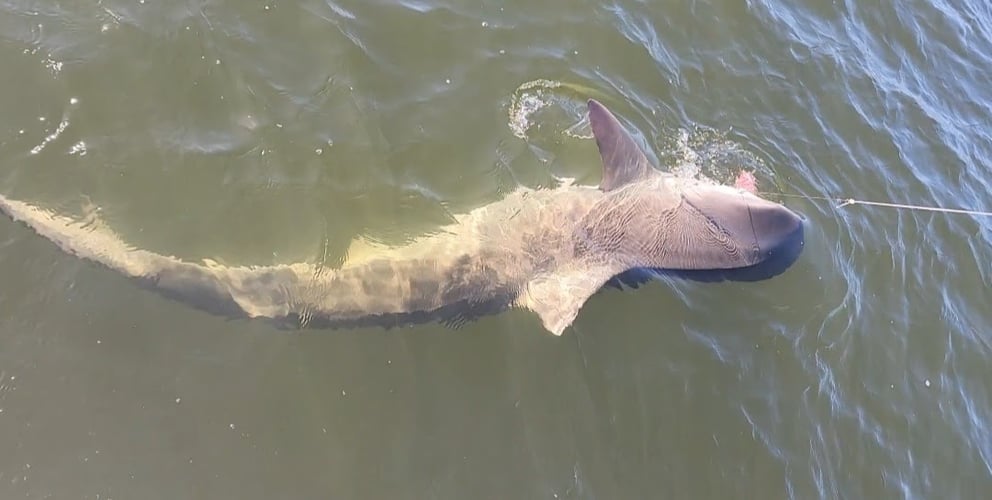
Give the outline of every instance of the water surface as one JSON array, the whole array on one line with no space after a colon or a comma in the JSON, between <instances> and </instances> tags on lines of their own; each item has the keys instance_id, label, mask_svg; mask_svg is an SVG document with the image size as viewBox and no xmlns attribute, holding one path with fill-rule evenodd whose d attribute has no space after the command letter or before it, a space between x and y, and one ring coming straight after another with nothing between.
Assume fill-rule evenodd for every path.
<instances>
[{"instance_id":1,"label":"water surface","mask_svg":"<svg viewBox=\"0 0 992 500\"><path fill-rule=\"evenodd\" d=\"M581 115L585 98L599 98L616 112L663 167L723 178L742 168L755 171L763 189L807 218L807 247L794 268L770 282L714 284L667 282L595 295L563 338L553 338L524 310L485 318L455 331L436 324L393 330L279 332L264 324L215 318L145 291L99 267L75 260L17 223L0 223L0 498L981 498L992 488L992 351L990 218L839 205L825 197L990 210L992 8L983 0L936 1L702 0L691 2L469 2L457 0L248 2L0 1L0 193L76 216L94 216L143 248L191 259L210 258L232 264L339 261L355 236L399 244L520 187L552 187L565 178L598 183L600 162Z\"/></svg>"}]
</instances>

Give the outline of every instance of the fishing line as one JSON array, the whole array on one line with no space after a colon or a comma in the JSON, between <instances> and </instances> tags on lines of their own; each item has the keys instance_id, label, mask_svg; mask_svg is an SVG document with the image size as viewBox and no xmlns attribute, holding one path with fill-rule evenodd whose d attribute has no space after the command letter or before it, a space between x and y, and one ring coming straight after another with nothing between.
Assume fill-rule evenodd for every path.
<instances>
[{"instance_id":1,"label":"fishing line","mask_svg":"<svg viewBox=\"0 0 992 500\"><path fill-rule=\"evenodd\" d=\"M765 192L761 192L758 194L815 200L827 201L839 203L835 208L842 208L847 206L856 205L874 206L879 207L901 209L925 211L945 213L973 215L978 216L992 216L992 211L984 211L916 205L864 200L860 200L852 198L838 198L811 196L792 194Z\"/></svg>"}]
</instances>

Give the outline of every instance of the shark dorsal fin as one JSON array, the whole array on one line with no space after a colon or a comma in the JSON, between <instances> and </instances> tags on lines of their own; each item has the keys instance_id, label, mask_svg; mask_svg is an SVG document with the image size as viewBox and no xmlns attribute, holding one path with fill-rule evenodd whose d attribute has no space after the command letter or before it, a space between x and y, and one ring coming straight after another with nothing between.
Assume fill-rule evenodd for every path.
<instances>
[{"instance_id":1,"label":"shark dorsal fin","mask_svg":"<svg viewBox=\"0 0 992 500\"><path fill-rule=\"evenodd\" d=\"M584 303L610 279L619 270L607 265L594 265L589 267L577 266L572 269L559 269L554 272L538 276L528 282L523 292L517 301L517 305L530 309L538 315L546 329L559 337L567 327L571 325Z\"/></svg>"},{"instance_id":2,"label":"shark dorsal fin","mask_svg":"<svg viewBox=\"0 0 992 500\"><path fill-rule=\"evenodd\" d=\"M600 190L609 191L646 176L652 171L651 165L638 144L608 109L596 100L590 99L587 104L591 127L601 155L603 166L603 172Z\"/></svg>"}]
</instances>

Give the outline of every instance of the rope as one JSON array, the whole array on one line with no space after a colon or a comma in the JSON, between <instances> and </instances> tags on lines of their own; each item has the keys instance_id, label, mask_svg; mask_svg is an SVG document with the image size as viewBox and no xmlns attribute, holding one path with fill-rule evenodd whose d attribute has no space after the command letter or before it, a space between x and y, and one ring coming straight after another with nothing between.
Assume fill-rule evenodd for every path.
<instances>
[{"instance_id":1,"label":"rope","mask_svg":"<svg viewBox=\"0 0 992 500\"><path fill-rule=\"evenodd\" d=\"M973 215L976 216L992 216L992 211L984 211L960 209L906 204L861 200L850 198L845 199L778 193L762 192L762 194L787 197L802 198L814 200L828 201L839 203L836 208L841 208L852 205L858 205L875 206L889 208L914 210L947 213Z\"/></svg>"}]
</instances>

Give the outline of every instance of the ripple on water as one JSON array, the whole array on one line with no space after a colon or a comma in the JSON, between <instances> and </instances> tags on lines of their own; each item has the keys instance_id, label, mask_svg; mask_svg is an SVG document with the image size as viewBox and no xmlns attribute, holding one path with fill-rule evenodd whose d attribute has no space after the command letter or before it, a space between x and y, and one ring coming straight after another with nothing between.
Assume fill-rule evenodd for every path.
<instances>
[{"instance_id":1,"label":"ripple on water","mask_svg":"<svg viewBox=\"0 0 992 500\"><path fill-rule=\"evenodd\" d=\"M581 85L546 79L538 79L523 83L513 91L508 108L508 126L513 135L528 142L540 154L551 145L566 137L585 140L593 138L586 112L588 98L604 99L602 93ZM646 154L658 156L659 168L684 177L705 177L724 184L732 184L741 170L761 175L761 189L773 195L781 188L775 184L774 173L758 155L750 151L740 143L729 138L727 133L695 123L691 129L677 128L674 133L657 138L653 147L645 146ZM637 134L636 129L631 128L631 132Z\"/></svg>"},{"instance_id":2,"label":"ripple on water","mask_svg":"<svg viewBox=\"0 0 992 500\"><path fill-rule=\"evenodd\" d=\"M0 2L0 38L24 51L25 65L3 79L61 97L17 117L13 137L0 137L40 164L58 155L73 155L71 167L106 153L107 136L113 136L129 161L163 155L162 166L131 165L126 172L151 175L139 192L152 193L173 164L188 198L212 198L209 186L252 187L308 187L307 197L362 198L359 202L332 205L348 218L360 219L367 206L397 199L394 212L377 208L384 218L425 217L458 195L478 201L464 177L470 169L435 168L435 159L453 154L450 144L500 129L507 134L456 159L469 166L496 155L497 169L519 162L532 172L542 166L520 160L520 150L551 160L565 137L590 148L584 101L589 97L615 99L620 117L649 146L662 168L726 181L737 167L755 170L765 192L864 199L991 210L992 106L992 4L980 0L884 2L697 1L669 5L663 16L648 2L623 2L572 9L541 1L514 7L505 2L307 2L303 5L134 1L38 4L31 9ZM674 284L663 293L670 301L707 311L733 302L742 325L705 327L710 314L686 313L684 337L715 361L703 369L666 352L686 387L706 369L733 371L719 396L785 472L785 491L794 498L967 497L992 474L992 398L987 383L992 352L992 325L986 308L992 297L992 219L849 206L820 199L783 198L808 218L807 245L800 263L773 282L742 288ZM669 394L650 396L656 360L632 351L615 358L621 374L646 373L632 406L641 403L643 433L634 435L646 460L653 432L675 434L671 428L648 429L656 415L642 405L668 403ZM618 439L613 417L628 410L615 401L590 441ZM251 213L261 217L287 204L287 219L299 223L298 191ZM238 220L254 221L247 205L265 199L256 192L241 206L229 195L215 214L242 207ZM199 157L229 155L236 168L197 169ZM15 378L0 370L0 413ZM445 128L438 124L453 102L464 112ZM594 484L604 473L583 462L583 482ZM75 88L120 88L139 92L76 94ZM602 23L595 46L581 45L593 23ZM582 409L603 410L586 386ZM225 170L207 182L190 182L200 171ZM534 427L525 426L537 443L557 445ZM601 341L607 349L633 340L633 334ZM472 121L494 120L497 126L466 131ZM530 415L550 419L545 407L533 403ZM77 136L77 129L101 130L105 137ZM65 105L62 95L81 97L79 108ZM719 328L737 329L747 334L718 336ZM506 185L530 184L514 176Z\"/></svg>"},{"instance_id":3,"label":"ripple on water","mask_svg":"<svg viewBox=\"0 0 992 500\"><path fill-rule=\"evenodd\" d=\"M990 400L981 375L990 358L990 326L983 311L988 300L991 220L987 218L905 212L854 206L837 209L829 202L805 202L812 225L803 264L819 270L823 288L821 305L804 330L781 333L794 339L794 354L810 381L802 412L810 420L797 426L809 436L810 478L819 497L862 496L865 491L891 491L905 497L926 497L933 492L968 492L971 483L956 466L981 474L989 473ZM766 47L758 60L736 52L725 36L693 41L699 50L731 66L720 75L732 80L739 74L768 74L769 90L779 91L779 100L753 101L752 106L769 105L768 113L808 118L792 124L770 120L761 124L760 149L779 162L789 161L798 171L782 188L818 197L863 199L984 210L992 209L990 178L992 91L986 81L992 50L992 10L987 2L816 3L768 1L751 3L743 16L752 16L781 47ZM671 54L657 32L617 6L617 21L625 36L647 50L656 64L680 75L673 80L682 86L692 82L693 73L709 70L697 53ZM772 452L790 441L770 420L748 419ZM859 465L879 471L874 489L853 490L844 473ZM803 498L801 472L788 488ZM945 440L919 440L928 428ZM953 457L954 449L963 449L968 457ZM700 8L718 8L718 2Z\"/></svg>"}]
</instances>

